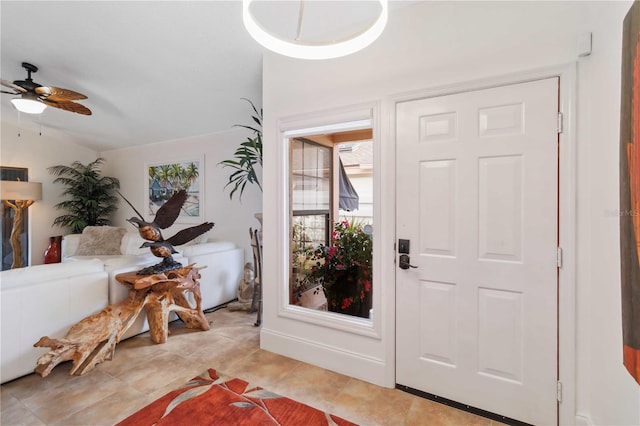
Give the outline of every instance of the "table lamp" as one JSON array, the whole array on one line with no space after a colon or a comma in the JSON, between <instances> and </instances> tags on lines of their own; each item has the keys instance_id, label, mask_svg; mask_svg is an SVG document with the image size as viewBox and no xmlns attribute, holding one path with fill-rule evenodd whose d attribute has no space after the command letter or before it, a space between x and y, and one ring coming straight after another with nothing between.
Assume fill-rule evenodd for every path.
<instances>
[{"instance_id":1,"label":"table lamp","mask_svg":"<svg viewBox=\"0 0 640 426\"><path fill-rule=\"evenodd\" d=\"M13 225L10 240L13 253L13 261L11 269L23 267L22 252L22 247L20 241L20 236L23 219L23 210L34 204L34 201L42 199L42 184L34 182L12 181L2 181L0 185L0 198L4 204L14 210L14 214Z\"/></svg>"}]
</instances>

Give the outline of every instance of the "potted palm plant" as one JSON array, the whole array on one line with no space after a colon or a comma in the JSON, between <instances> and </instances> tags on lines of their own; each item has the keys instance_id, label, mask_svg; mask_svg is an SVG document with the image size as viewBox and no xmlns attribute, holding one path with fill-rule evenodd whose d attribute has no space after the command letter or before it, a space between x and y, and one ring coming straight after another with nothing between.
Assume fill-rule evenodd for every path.
<instances>
[{"instance_id":1,"label":"potted palm plant","mask_svg":"<svg viewBox=\"0 0 640 426\"><path fill-rule=\"evenodd\" d=\"M120 186L118 178L101 176L100 166L104 163L104 158L97 158L96 160L86 165L76 161L69 166L63 165L54 166L47 168L50 174L57 176L53 183L62 183L66 188L61 195L70 197L54 206L58 209L66 210L66 214L56 217L52 224L71 228L72 233L81 233L86 226L101 226L110 224L112 214L116 211L118 198L114 193Z\"/></svg>"},{"instance_id":2,"label":"potted palm plant","mask_svg":"<svg viewBox=\"0 0 640 426\"><path fill-rule=\"evenodd\" d=\"M250 104L255 114L252 118L255 124L249 125L234 125L237 127L242 127L251 130L253 133L252 137L247 137L246 141L242 142L235 152L232 159L221 161L220 164L233 170L228 179L225 188L230 187L230 200L237 193L240 201L245 188L248 183L255 183L262 192L262 187L256 172L256 165L262 166L262 109L258 110L254 104L248 99L242 98Z\"/></svg>"}]
</instances>

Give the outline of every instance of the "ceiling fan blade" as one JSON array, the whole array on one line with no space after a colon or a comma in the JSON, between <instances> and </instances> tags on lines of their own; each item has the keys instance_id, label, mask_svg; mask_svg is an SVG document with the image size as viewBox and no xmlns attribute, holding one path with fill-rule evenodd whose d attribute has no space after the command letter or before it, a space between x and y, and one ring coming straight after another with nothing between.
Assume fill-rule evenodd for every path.
<instances>
[{"instance_id":1,"label":"ceiling fan blade","mask_svg":"<svg viewBox=\"0 0 640 426\"><path fill-rule=\"evenodd\" d=\"M77 92L67 89L60 88L56 87L49 87L42 86L35 88L36 94L47 97L47 99L55 101L69 101L74 100L87 99L87 96Z\"/></svg>"},{"instance_id":2,"label":"ceiling fan blade","mask_svg":"<svg viewBox=\"0 0 640 426\"><path fill-rule=\"evenodd\" d=\"M9 81L4 80L0 80L1 85L15 90L15 94L25 93L26 91L27 90ZM11 93L9 92L2 92L5 93Z\"/></svg>"},{"instance_id":3,"label":"ceiling fan blade","mask_svg":"<svg viewBox=\"0 0 640 426\"><path fill-rule=\"evenodd\" d=\"M85 106L75 102L69 101L53 101L48 98L45 98L41 100L45 104L49 106L84 115L92 115L92 112Z\"/></svg>"}]
</instances>

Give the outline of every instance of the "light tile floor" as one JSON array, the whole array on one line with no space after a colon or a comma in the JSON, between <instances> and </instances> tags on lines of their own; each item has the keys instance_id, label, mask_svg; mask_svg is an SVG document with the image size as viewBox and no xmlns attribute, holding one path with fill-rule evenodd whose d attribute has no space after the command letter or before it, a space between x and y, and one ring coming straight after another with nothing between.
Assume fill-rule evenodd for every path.
<instances>
[{"instance_id":1,"label":"light tile floor","mask_svg":"<svg viewBox=\"0 0 640 426\"><path fill-rule=\"evenodd\" d=\"M119 421L208 368L213 368L307 404L332 413L362 425L475 425L494 426L500 423L408 394L399 390L384 388L259 349L259 328L252 326L256 316L244 312L221 309L207 315L212 327L206 332L186 329L180 321L170 324L171 333L167 342L161 345L154 344L146 333L124 341L117 346L114 359L98 365L95 370L83 376L69 376L70 363L61 364L45 379L33 374L2 385L1 390L0 424L4 426L19 425L111 425Z\"/></svg>"}]
</instances>

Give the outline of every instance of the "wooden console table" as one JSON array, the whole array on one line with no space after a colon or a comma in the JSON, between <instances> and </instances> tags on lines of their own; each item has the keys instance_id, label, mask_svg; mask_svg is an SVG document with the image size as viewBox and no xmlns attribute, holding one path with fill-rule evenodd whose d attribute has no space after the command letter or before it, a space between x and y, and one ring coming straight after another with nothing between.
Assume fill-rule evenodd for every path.
<instances>
[{"instance_id":1,"label":"wooden console table","mask_svg":"<svg viewBox=\"0 0 640 426\"><path fill-rule=\"evenodd\" d=\"M113 358L116 345L144 308L147 315L151 339L156 343L165 343L168 336L168 319L170 311L175 311L188 328L199 328L205 331L211 329L201 308L201 295L199 281L199 268L192 265L159 274L149 275L139 275L135 272L119 274L115 278L130 289L128 300L107 307L99 313L88 317L73 326L63 339L54 339L44 336L33 346L40 347L49 347L50 351L38 359L35 372L45 378L59 362L73 360L71 375L82 375L90 371L99 363ZM194 295L196 306L192 308L186 296L187 291Z\"/></svg>"}]
</instances>

